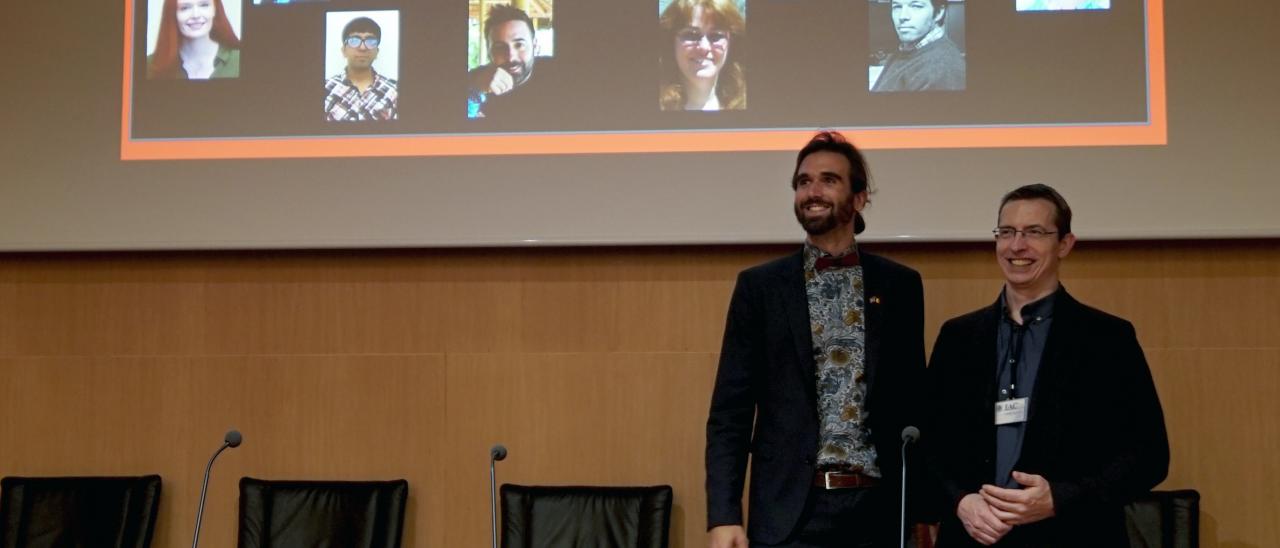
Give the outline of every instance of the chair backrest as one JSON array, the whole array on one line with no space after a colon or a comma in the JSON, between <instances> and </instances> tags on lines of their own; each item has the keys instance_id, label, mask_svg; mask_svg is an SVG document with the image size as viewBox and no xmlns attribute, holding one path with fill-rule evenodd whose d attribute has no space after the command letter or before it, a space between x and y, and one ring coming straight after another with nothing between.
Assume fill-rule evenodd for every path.
<instances>
[{"instance_id":1,"label":"chair backrest","mask_svg":"<svg viewBox=\"0 0 1280 548\"><path fill-rule=\"evenodd\" d=\"M84 547L147 548L152 541L161 493L161 478L157 474L137 477L7 477L0 480L0 548L75 548Z\"/></svg>"},{"instance_id":2,"label":"chair backrest","mask_svg":"<svg viewBox=\"0 0 1280 548\"><path fill-rule=\"evenodd\" d=\"M1135 548L1197 548L1199 537L1199 493L1194 490L1178 490L1174 491L1153 491L1125 507L1127 526L1131 546Z\"/></svg>"},{"instance_id":3,"label":"chair backrest","mask_svg":"<svg viewBox=\"0 0 1280 548\"><path fill-rule=\"evenodd\" d=\"M298 547L321 548L398 548L401 544L408 489L407 480L354 482L346 481L271 481L245 477L240 480L240 518L238 547L243 548Z\"/></svg>"},{"instance_id":4,"label":"chair backrest","mask_svg":"<svg viewBox=\"0 0 1280 548\"><path fill-rule=\"evenodd\" d=\"M599 547L664 548L668 546L673 493L669 485L645 487L526 486L504 484L501 488L502 522L502 548L595 548Z\"/></svg>"}]
</instances>

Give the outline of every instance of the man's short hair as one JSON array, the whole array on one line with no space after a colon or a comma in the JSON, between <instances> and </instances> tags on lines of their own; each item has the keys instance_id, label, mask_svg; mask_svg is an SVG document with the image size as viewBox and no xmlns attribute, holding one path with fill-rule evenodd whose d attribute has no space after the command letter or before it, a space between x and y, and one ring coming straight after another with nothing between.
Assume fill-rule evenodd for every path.
<instances>
[{"instance_id":1,"label":"man's short hair","mask_svg":"<svg viewBox=\"0 0 1280 548\"><path fill-rule=\"evenodd\" d=\"M1053 188L1044 184L1037 183L1023 186L1006 193L1001 200L997 215L997 225L999 221L999 216L1006 204L1012 201L1043 199L1049 202L1055 207L1055 223L1058 239L1062 239L1071 232L1072 211L1066 200Z\"/></svg>"},{"instance_id":2,"label":"man's short hair","mask_svg":"<svg viewBox=\"0 0 1280 548\"><path fill-rule=\"evenodd\" d=\"M367 33L372 34L376 37L381 38L381 28L373 19L366 17L358 17L347 23L343 29L342 36L344 40L353 34L360 33Z\"/></svg>"},{"instance_id":3,"label":"man's short hair","mask_svg":"<svg viewBox=\"0 0 1280 548\"><path fill-rule=\"evenodd\" d=\"M948 0L931 0L931 1L935 18L941 10L944 16L937 22L938 26L945 26L946 18L946 9L948 4Z\"/></svg>"},{"instance_id":4,"label":"man's short hair","mask_svg":"<svg viewBox=\"0 0 1280 548\"><path fill-rule=\"evenodd\" d=\"M794 191L796 185L795 176L798 172L801 164L807 156L817 152L832 152L843 155L848 161L850 165L850 172L847 178L849 182L851 194L869 191L870 179L867 165L861 152L839 132L833 131L821 131L812 137L810 141L802 148L798 154L792 180L792 187ZM866 224L861 212L856 212L854 223L855 234L860 234L865 230Z\"/></svg>"},{"instance_id":5,"label":"man's short hair","mask_svg":"<svg viewBox=\"0 0 1280 548\"><path fill-rule=\"evenodd\" d=\"M494 5L489 9L489 13L484 23L484 29L486 42L491 39L490 32L499 25L513 21L520 21L525 23L528 27L531 35L535 33L534 23L528 14L523 10L507 5Z\"/></svg>"}]
</instances>

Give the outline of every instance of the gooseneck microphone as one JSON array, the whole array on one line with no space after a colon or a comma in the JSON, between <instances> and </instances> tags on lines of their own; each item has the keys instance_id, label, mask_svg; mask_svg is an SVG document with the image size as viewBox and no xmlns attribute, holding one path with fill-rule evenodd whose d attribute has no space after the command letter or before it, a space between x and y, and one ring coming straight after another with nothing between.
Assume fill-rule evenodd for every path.
<instances>
[{"instance_id":1,"label":"gooseneck microphone","mask_svg":"<svg viewBox=\"0 0 1280 548\"><path fill-rule=\"evenodd\" d=\"M223 444L211 457L205 469L194 530L192 548L197 548L201 527L203 511L205 506L207 491L211 470L215 460L225 449L238 447L242 442L243 439L241 434L238 430L232 429L225 434Z\"/></svg>"},{"instance_id":2,"label":"gooseneck microphone","mask_svg":"<svg viewBox=\"0 0 1280 548\"><path fill-rule=\"evenodd\" d=\"M505 459L508 453L506 447L501 444L496 444L490 450L490 487L491 509L491 538L492 548L498 548L497 515L496 470L495 463Z\"/></svg>"},{"instance_id":3,"label":"gooseneck microphone","mask_svg":"<svg viewBox=\"0 0 1280 548\"><path fill-rule=\"evenodd\" d=\"M901 433L902 446L901 457L902 468L901 475L900 512L900 527L899 531L900 541L899 548L905 548L907 532L906 525L906 505L907 493L906 489L907 479L907 447L919 440L920 432L918 428L914 426L906 426Z\"/></svg>"}]
</instances>

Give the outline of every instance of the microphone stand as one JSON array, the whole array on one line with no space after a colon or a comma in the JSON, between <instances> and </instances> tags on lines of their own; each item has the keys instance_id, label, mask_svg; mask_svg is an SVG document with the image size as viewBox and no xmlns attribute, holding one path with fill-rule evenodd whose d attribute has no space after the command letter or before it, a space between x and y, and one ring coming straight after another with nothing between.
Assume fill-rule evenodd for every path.
<instances>
[{"instance_id":1,"label":"microphone stand","mask_svg":"<svg viewBox=\"0 0 1280 548\"><path fill-rule=\"evenodd\" d=\"M907 532L906 525L906 505L907 463L906 452L907 446L913 441L908 438L903 440L901 453L902 463L901 481L900 504L900 527L899 531L900 541L899 548L905 548Z\"/></svg>"},{"instance_id":2,"label":"microphone stand","mask_svg":"<svg viewBox=\"0 0 1280 548\"><path fill-rule=\"evenodd\" d=\"M491 457L490 464L491 512L491 538L492 548L498 548L497 518L496 489L496 479L495 466L496 460Z\"/></svg>"},{"instance_id":3,"label":"microphone stand","mask_svg":"<svg viewBox=\"0 0 1280 548\"><path fill-rule=\"evenodd\" d=\"M901 467L900 515L899 534L899 548L905 548L907 535L906 505L907 495L907 478L908 466L907 449L912 443L917 442L920 436L920 430L913 426L908 426L903 429L901 436L902 444L900 453Z\"/></svg>"},{"instance_id":4,"label":"microphone stand","mask_svg":"<svg viewBox=\"0 0 1280 548\"><path fill-rule=\"evenodd\" d=\"M500 443L491 448L490 453L490 474L491 530L491 542L492 548L498 548L497 500L495 463L506 458L508 453L506 447Z\"/></svg>"},{"instance_id":5,"label":"microphone stand","mask_svg":"<svg viewBox=\"0 0 1280 548\"><path fill-rule=\"evenodd\" d=\"M201 528L203 512L205 505L208 485L212 466L216 458L226 449L231 445L229 441L224 441L224 444L213 454L208 463L205 470L199 502L194 531L192 548L197 548Z\"/></svg>"}]
</instances>

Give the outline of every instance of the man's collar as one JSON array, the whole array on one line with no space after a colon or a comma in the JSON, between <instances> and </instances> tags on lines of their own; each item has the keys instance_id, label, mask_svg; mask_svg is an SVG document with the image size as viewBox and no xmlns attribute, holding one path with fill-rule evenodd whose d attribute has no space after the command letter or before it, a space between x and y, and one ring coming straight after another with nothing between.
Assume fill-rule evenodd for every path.
<instances>
[{"instance_id":1,"label":"man's collar","mask_svg":"<svg viewBox=\"0 0 1280 548\"><path fill-rule=\"evenodd\" d=\"M1030 323L1035 323L1052 318L1056 297L1065 290L1060 282L1055 290L1047 295L1022 306L1019 314L1023 320L1023 325ZM1002 288L999 298L999 308L1003 318L1012 321L1012 315L1010 314L1007 296L1007 286Z\"/></svg>"},{"instance_id":2,"label":"man's collar","mask_svg":"<svg viewBox=\"0 0 1280 548\"><path fill-rule=\"evenodd\" d=\"M353 81L351 80L349 72L349 68L345 67L344 68L342 73L343 77L343 83L349 85L354 85ZM371 83L376 84L381 77L377 70L370 66L370 72L372 76Z\"/></svg>"},{"instance_id":3,"label":"man's collar","mask_svg":"<svg viewBox=\"0 0 1280 548\"><path fill-rule=\"evenodd\" d=\"M858 255L858 250L856 240L842 252L834 255L826 252L819 248L806 238L804 246L804 266L806 271L811 271L815 269L815 263L821 258L838 258Z\"/></svg>"},{"instance_id":4,"label":"man's collar","mask_svg":"<svg viewBox=\"0 0 1280 548\"><path fill-rule=\"evenodd\" d=\"M916 51L944 37L946 32L942 26L936 26L931 31L914 44L899 44L899 51L906 52Z\"/></svg>"}]
</instances>

